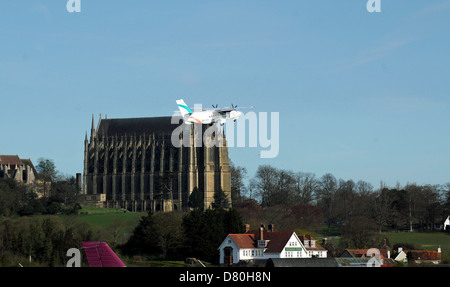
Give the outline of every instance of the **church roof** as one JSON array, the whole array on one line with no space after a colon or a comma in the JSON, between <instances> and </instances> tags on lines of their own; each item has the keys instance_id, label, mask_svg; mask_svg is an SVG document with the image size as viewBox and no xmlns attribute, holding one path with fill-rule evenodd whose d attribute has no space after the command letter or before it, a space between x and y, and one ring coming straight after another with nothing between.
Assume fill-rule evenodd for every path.
<instances>
[{"instance_id":1,"label":"church roof","mask_svg":"<svg viewBox=\"0 0 450 287\"><path fill-rule=\"evenodd\" d=\"M18 166L22 165L22 162L17 155L0 155L0 164L3 165L14 165Z\"/></svg>"},{"instance_id":2,"label":"church roof","mask_svg":"<svg viewBox=\"0 0 450 287\"><path fill-rule=\"evenodd\" d=\"M146 135L148 136L153 134L158 135L164 134L167 135L172 133L174 129L180 125L181 117L147 117L145 118L134 118L112 119L102 119L97 130L97 135L100 136L104 133L106 137L111 136L135 136Z\"/></svg>"}]
</instances>

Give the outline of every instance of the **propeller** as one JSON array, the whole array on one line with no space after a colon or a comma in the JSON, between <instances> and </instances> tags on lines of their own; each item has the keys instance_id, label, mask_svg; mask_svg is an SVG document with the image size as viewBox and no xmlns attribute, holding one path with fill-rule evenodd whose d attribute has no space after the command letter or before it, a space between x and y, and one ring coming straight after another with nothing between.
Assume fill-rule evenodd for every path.
<instances>
[{"instance_id":1,"label":"propeller","mask_svg":"<svg viewBox=\"0 0 450 287\"><path fill-rule=\"evenodd\" d=\"M233 103L231 103L233 109L234 107L234 109L237 108L237 105L233 105Z\"/></svg>"},{"instance_id":2,"label":"propeller","mask_svg":"<svg viewBox=\"0 0 450 287\"><path fill-rule=\"evenodd\" d=\"M218 104L214 105L211 106L214 108L218 108Z\"/></svg>"}]
</instances>

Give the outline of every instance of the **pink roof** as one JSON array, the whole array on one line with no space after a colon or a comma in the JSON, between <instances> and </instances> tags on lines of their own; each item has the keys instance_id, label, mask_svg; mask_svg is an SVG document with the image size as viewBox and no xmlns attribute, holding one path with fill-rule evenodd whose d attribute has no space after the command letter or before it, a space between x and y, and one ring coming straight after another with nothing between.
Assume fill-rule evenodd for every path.
<instances>
[{"instance_id":1,"label":"pink roof","mask_svg":"<svg viewBox=\"0 0 450 287\"><path fill-rule=\"evenodd\" d=\"M106 242L82 242L82 245L85 252L89 267L126 267L126 266L108 245Z\"/></svg>"}]
</instances>

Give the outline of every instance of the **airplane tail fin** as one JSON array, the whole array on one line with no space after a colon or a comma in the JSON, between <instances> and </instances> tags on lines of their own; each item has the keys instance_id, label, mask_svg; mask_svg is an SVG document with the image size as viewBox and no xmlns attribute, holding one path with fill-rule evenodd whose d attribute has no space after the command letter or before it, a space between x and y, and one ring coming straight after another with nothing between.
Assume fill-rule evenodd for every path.
<instances>
[{"instance_id":1,"label":"airplane tail fin","mask_svg":"<svg viewBox=\"0 0 450 287\"><path fill-rule=\"evenodd\" d=\"M183 99L180 99L176 101L176 102L183 117L184 119L187 116L191 115L193 112L186 104Z\"/></svg>"}]
</instances>

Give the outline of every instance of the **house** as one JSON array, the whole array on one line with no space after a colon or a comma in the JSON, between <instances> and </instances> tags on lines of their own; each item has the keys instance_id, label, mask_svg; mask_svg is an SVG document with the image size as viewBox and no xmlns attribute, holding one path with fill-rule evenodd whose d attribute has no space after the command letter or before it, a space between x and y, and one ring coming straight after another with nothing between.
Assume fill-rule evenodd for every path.
<instances>
[{"instance_id":1,"label":"house","mask_svg":"<svg viewBox=\"0 0 450 287\"><path fill-rule=\"evenodd\" d=\"M404 250L403 252L403 248L399 247L398 250L398 252L394 259L394 260L398 262L407 263L408 260L407 255L407 254Z\"/></svg>"},{"instance_id":2,"label":"house","mask_svg":"<svg viewBox=\"0 0 450 287\"><path fill-rule=\"evenodd\" d=\"M357 258L349 257L343 257L337 258L330 257L326 258L271 258L267 260L266 267L372 267L374 266L369 257L361 257ZM379 267L392 267L396 266L396 262L392 259L388 258L383 260Z\"/></svg>"},{"instance_id":3,"label":"house","mask_svg":"<svg viewBox=\"0 0 450 287\"><path fill-rule=\"evenodd\" d=\"M368 263L370 259L369 257L336 257L338 258L334 258L337 263L338 267L367 267Z\"/></svg>"},{"instance_id":4,"label":"house","mask_svg":"<svg viewBox=\"0 0 450 287\"><path fill-rule=\"evenodd\" d=\"M368 251L371 249L347 249L342 253L341 257L348 257L359 258L372 257L372 254L368 255ZM379 249L380 255L380 259L390 258L390 250L386 249Z\"/></svg>"},{"instance_id":5,"label":"house","mask_svg":"<svg viewBox=\"0 0 450 287\"><path fill-rule=\"evenodd\" d=\"M288 258L290 259L284 258L271 258L267 260L265 267L339 267L338 263L335 258Z\"/></svg>"},{"instance_id":6,"label":"house","mask_svg":"<svg viewBox=\"0 0 450 287\"><path fill-rule=\"evenodd\" d=\"M446 219L443 224L443 230L446 231L450 231L450 214Z\"/></svg>"},{"instance_id":7,"label":"house","mask_svg":"<svg viewBox=\"0 0 450 287\"><path fill-rule=\"evenodd\" d=\"M300 235L299 238L305 247L306 250L310 258L311 257L316 257L323 258L327 257L327 250L318 244L317 245L316 239L309 235Z\"/></svg>"},{"instance_id":8,"label":"house","mask_svg":"<svg viewBox=\"0 0 450 287\"><path fill-rule=\"evenodd\" d=\"M376 255L369 249L347 249L342 253L340 261L338 259L338 263L343 266L352 266L356 264L363 264L361 265L367 264L371 257ZM381 267L391 267L396 265L396 261L390 257L390 250L386 249L377 249L379 252L379 258L380 262L379 263ZM357 260L352 258L362 258L361 260ZM353 260L348 259L354 259Z\"/></svg>"},{"instance_id":9,"label":"house","mask_svg":"<svg viewBox=\"0 0 450 287\"><path fill-rule=\"evenodd\" d=\"M440 248L439 246L438 251L432 250L411 250L411 255L412 261L413 259L416 264L425 264L429 263L434 264L439 264L441 261L441 253Z\"/></svg>"},{"instance_id":10,"label":"house","mask_svg":"<svg viewBox=\"0 0 450 287\"><path fill-rule=\"evenodd\" d=\"M30 184L34 182L37 174L36 170L30 159L20 159L18 155L0 155L0 178L10 178L16 181L21 183Z\"/></svg>"},{"instance_id":11,"label":"house","mask_svg":"<svg viewBox=\"0 0 450 287\"><path fill-rule=\"evenodd\" d=\"M246 233L238 234L228 234L222 243L219 248L220 252L220 264L232 264L245 263L262 264L271 258L307 258L318 257L327 258L327 250L317 244L315 239L309 236L299 236L294 232L274 232L273 225L269 225L269 231L262 226L258 230L250 231L247 225Z\"/></svg>"},{"instance_id":12,"label":"house","mask_svg":"<svg viewBox=\"0 0 450 287\"><path fill-rule=\"evenodd\" d=\"M396 257L395 256L395 261L400 262L407 263L409 257L414 263L419 264L439 264L441 261L441 250L440 246L439 246L437 251L433 250L409 250L405 251L401 248L398 249L398 253Z\"/></svg>"}]
</instances>

